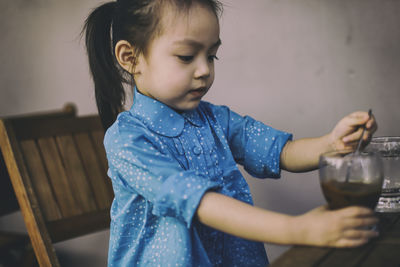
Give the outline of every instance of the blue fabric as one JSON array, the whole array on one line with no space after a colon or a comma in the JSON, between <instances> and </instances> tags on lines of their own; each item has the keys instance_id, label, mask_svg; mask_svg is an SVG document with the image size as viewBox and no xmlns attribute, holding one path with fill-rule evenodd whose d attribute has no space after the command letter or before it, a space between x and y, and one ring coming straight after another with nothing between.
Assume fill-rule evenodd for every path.
<instances>
[{"instance_id":1,"label":"blue fabric","mask_svg":"<svg viewBox=\"0 0 400 267\"><path fill-rule=\"evenodd\" d=\"M260 178L269 177L278 178L280 174L279 162L281 150L291 135L274 129L248 117L243 117L233 112L224 106L218 106L202 101L197 109L179 114L164 104L143 95L135 90L134 102L130 111L122 112L112 126L107 130L104 142L109 164L108 174L112 180L115 196L112 206L108 266L266 266L268 261L263 244L242 239L218 231L201 224L194 215L201 198L206 191L212 190L251 204L253 203L247 183L237 167L237 163L242 164L249 173Z\"/></svg>"}]
</instances>

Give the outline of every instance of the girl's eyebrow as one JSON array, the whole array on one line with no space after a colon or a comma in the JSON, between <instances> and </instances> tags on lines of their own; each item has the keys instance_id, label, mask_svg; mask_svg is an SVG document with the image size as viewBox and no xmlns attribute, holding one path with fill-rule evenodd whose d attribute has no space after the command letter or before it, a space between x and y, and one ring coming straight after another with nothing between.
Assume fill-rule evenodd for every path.
<instances>
[{"instance_id":1,"label":"girl's eyebrow","mask_svg":"<svg viewBox=\"0 0 400 267\"><path fill-rule=\"evenodd\" d=\"M176 41L172 44L177 45L186 45L191 46L195 48L200 49L204 47L205 46L201 43L191 39L184 39L182 40ZM221 39L218 39L218 41L211 45L210 48L210 49L219 47L222 44Z\"/></svg>"}]
</instances>

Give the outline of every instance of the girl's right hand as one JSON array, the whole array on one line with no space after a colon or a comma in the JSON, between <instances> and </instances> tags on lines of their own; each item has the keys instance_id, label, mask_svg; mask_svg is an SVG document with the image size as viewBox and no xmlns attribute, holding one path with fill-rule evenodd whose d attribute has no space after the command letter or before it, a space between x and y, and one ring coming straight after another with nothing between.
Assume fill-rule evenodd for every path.
<instances>
[{"instance_id":1,"label":"girl's right hand","mask_svg":"<svg viewBox=\"0 0 400 267\"><path fill-rule=\"evenodd\" d=\"M370 209L363 207L358 207L354 206L345 208L338 210L330 210L325 206L320 206L304 214L295 217L300 228L299 235L299 239L297 243L307 245L334 247L354 247L362 245L368 242L370 239L378 236L378 232L372 230L368 230L378 223L378 219L374 216L374 212Z\"/></svg>"}]
</instances>

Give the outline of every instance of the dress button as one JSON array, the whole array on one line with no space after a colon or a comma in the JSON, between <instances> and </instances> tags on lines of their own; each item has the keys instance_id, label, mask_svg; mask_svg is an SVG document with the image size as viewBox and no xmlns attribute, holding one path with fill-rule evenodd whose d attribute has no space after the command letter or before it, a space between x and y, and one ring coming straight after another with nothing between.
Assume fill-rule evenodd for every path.
<instances>
[{"instance_id":1,"label":"dress button","mask_svg":"<svg viewBox=\"0 0 400 267\"><path fill-rule=\"evenodd\" d=\"M200 146L197 146L193 147L193 150L194 154L198 155L201 154L202 150Z\"/></svg>"}]
</instances>

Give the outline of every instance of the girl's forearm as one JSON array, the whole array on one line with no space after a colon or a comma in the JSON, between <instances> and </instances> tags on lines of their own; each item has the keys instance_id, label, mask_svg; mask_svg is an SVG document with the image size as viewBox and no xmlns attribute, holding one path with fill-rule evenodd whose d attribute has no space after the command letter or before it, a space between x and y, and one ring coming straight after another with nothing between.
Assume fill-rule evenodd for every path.
<instances>
[{"instance_id":1,"label":"girl's forearm","mask_svg":"<svg viewBox=\"0 0 400 267\"><path fill-rule=\"evenodd\" d=\"M262 242L269 242L283 244L291 244L298 243L296 231L296 227L293 216L286 215L258 208L237 200L215 192L207 192L203 197L197 211L197 216L200 222L213 228L235 236L250 240Z\"/></svg>"},{"instance_id":2,"label":"girl's forearm","mask_svg":"<svg viewBox=\"0 0 400 267\"><path fill-rule=\"evenodd\" d=\"M366 230L378 222L377 218L375 218L373 210L362 207L348 207L343 209L332 211L323 206L314 209L304 214L296 216L291 216L261 209L215 192L207 192L203 197L198 208L197 213L199 221L211 227L226 233L249 240L288 245L309 245L343 247L352 247L364 244L370 239L376 237L377 233L372 230Z\"/></svg>"},{"instance_id":3,"label":"girl's forearm","mask_svg":"<svg viewBox=\"0 0 400 267\"><path fill-rule=\"evenodd\" d=\"M295 172L301 172L315 170L318 166L319 156L323 153L328 151L332 149L332 142L330 134L321 137L311 138L304 138L289 142L285 145L281 154L281 168L288 171Z\"/></svg>"}]
</instances>

